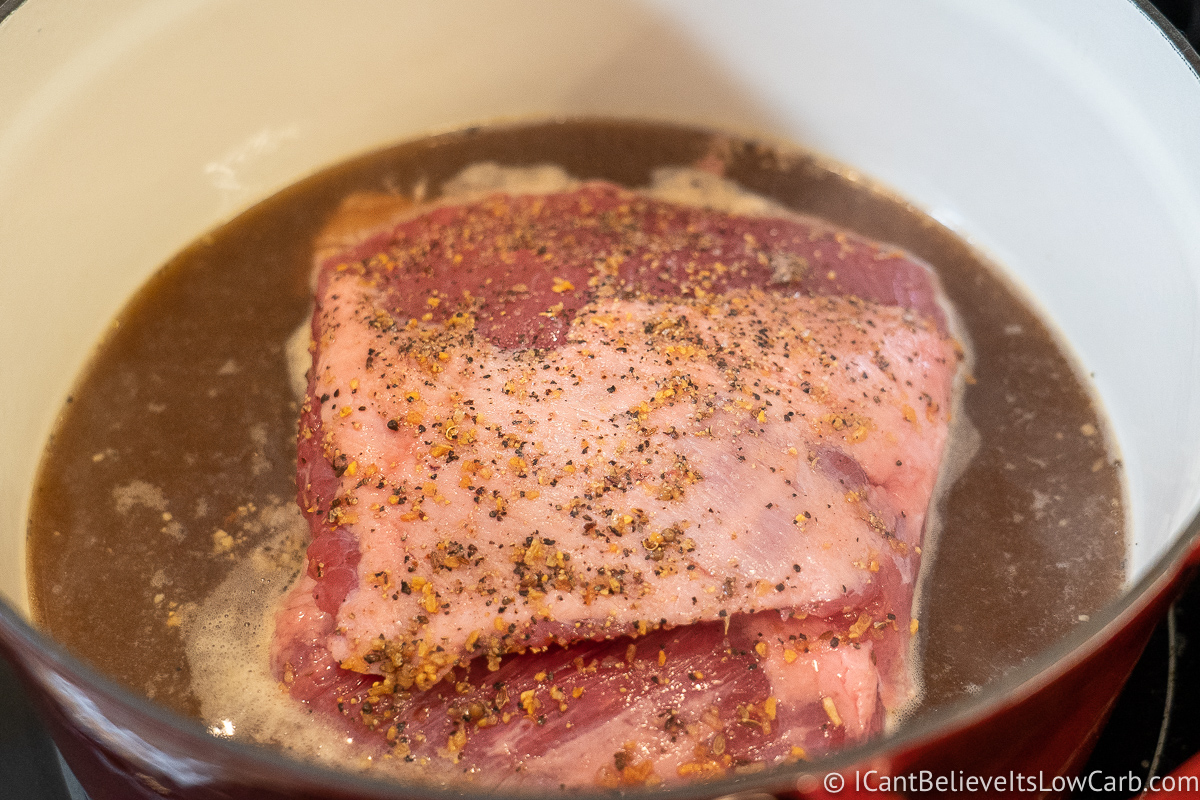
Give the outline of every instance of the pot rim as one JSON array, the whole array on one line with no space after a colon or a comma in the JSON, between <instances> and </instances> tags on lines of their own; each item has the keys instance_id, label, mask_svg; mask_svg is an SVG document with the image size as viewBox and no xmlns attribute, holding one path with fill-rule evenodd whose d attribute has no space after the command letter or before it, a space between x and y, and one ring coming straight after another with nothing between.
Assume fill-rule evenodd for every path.
<instances>
[{"instance_id":1,"label":"pot rim","mask_svg":"<svg viewBox=\"0 0 1200 800\"><path fill-rule=\"evenodd\" d=\"M1189 564L1200 566L1200 509L1179 530L1173 543L1140 578L1085 622L1009 673L987 684L978 694L960 699L932 713L921 714L895 731L813 762L799 762L752 774L664 788L626 790L624 794L668 798L718 797L744 793L795 790L804 777L848 770L859 764L882 761L901 753L918 750L995 715L1041 691L1096 652L1161 597L1176 589ZM270 747L210 735L201 721L172 712L97 671L35 627L0 593L0 639L12 649L19 662L28 662L22 651L36 651L53 669L97 696L176 731L223 756L233 778L248 778L263 787L293 788L302 784L326 788L343 796L350 791L372 798L411 798L415 800L445 800L471 794L469 785L445 788L370 777L296 759ZM1156 26L1200 82L1200 54L1149 0L1128 0ZM544 794L533 790L488 790L486 794L498 800L539 797ZM0 0L0 24L26 1ZM582 800L612 796L610 791L571 792ZM265 775L286 775L285 781L263 779Z\"/></svg>"}]
</instances>

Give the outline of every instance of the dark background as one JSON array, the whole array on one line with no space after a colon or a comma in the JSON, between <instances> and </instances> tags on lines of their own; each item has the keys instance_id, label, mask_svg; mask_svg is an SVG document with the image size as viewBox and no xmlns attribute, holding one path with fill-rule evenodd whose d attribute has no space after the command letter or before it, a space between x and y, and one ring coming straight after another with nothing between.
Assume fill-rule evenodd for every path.
<instances>
[{"instance_id":1,"label":"dark background","mask_svg":"<svg viewBox=\"0 0 1200 800\"><path fill-rule=\"evenodd\" d=\"M1167 774L1200 750L1200 616L1200 582L1195 583L1174 606L1169 617L1157 629L1118 702L1084 773L1099 769L1106 775L1132 774L1146 779L1152 766L1157 775ZM60 769L57 755L7 663L0 659L0 797L28 800L68 800L79 797L77 785L70 788ZM1200 50L1200 0L1151 0L1164 16L1187 37L1194 47ZM0 20L20 2L14 0L0 1ZM1082 792L1077 797L1101 796ZM1107 794L1111 799L1131 796Z\"/></svg>"}]
</instances>

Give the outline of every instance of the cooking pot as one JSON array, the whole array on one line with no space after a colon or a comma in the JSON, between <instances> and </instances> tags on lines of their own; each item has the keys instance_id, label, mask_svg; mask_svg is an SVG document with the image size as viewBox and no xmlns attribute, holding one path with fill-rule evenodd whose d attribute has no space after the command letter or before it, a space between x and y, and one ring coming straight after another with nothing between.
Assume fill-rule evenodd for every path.
<instances>
[{"instance_id":1,"label":"cooking pot","mask_svg":"<svg viewBox=\"0 0 1200 800\"><path fill-rule=\"evenodd\" d=\"M670 796L870 796L881 775L926 775L934 790L971 777L1026 775L1036 797L1062 795L1061 777L1078 771L1111 703L1164 609L1200 559L1200 59L1147 4L1125 0L913 0L796 0L753 3L686 0L370 2L341 6L306 0L69 3L65 0L28 0L0 24L0 373L0 650L19 668L68 763L93 797L393 798L449 796L296 763L272 752L221 739L116 685L73 658L29 624L24 550L29 489L44 441L88 352L132 292L165 260L200 234L319 167L399 140L496 120L556 117L630 117L700 125L799 143L888 186L999 262L1069 342L1107 410L1127 474L1131 531L1123 596L1035 657L942 713L925 716L892 734L824 761L658 792Z\"/></svg>"}]
</instances>

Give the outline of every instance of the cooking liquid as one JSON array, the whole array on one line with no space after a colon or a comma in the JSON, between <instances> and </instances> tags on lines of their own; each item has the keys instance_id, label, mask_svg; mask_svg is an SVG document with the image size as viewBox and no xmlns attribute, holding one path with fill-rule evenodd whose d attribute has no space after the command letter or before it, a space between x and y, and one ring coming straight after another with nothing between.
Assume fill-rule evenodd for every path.
<instances>
[{"instance_id":1,"label":"cooking liquid","mask_svg":"<svg viewBox=\"0 0 1200 800\"><path fill-rule=\"evenodd\" d=\"M171 261L133 299L83 375L47 448L35 490L30 525L29 572L35 617L52 635L103 671L181 713L212 717L213 661L192 681L196 650L253 620L256 610L212 599L222 583L270 600L298 570L307 527L294 506L296 402L289 386L284 344L309 311L313 236L344 196L357 190L437 197L442 183L470 163L559 164L574 176L645 186L655 168L715 159L725 162L727 178L789 207L907 250L933 265L973 347L972 379L959 406L974 437L958 436L946 458L960 463L936 509L942 532L926 555L920 618L922 710L937 708L974 691L1053 642L1113 598L1122 584L1125 549L1120 467L1104 437L1105 426L1076 367L1044 325L997 274L962 241L921 212L815 159L696 130L638 123L591 121L480 129L400 145L335 167L287 189L200 240ZM196 616L205 607L235 614L232 627L213 626ZM256 653L251 635L221 663Z\"/></svg>"}]
</instances>

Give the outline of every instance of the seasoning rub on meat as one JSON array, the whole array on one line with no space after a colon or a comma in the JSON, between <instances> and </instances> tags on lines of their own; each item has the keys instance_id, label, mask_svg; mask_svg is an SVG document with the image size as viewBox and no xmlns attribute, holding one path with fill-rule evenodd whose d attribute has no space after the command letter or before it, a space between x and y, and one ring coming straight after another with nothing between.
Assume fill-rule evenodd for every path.
<instances>
[{"instance_id":1,"label":"seasoning rub on meat","mask_svg":"<svg viewBox=\"0 0 1200 800\"><path fill-rule=\"evenodd\" d=\"M866 738L914 694L907 647L922 535L946 440L958 350L930 271L906 254L761 203L741 213L675 201L665 190L637 192L602 182L573 183L561 176L541 191L466 191L427 205L354 197L322 243L317 272L311 368L299 436L299 502L312 527L307 569L277 617L275 667L295 700L308 703L401 773L442 781L457 773L482 786L631 785L713 776L816 756ZM466 176L477 185L503 172L483 165ZM718 179L677 173L675 183L719 184Z\"/></svg>"}]
</instances>

